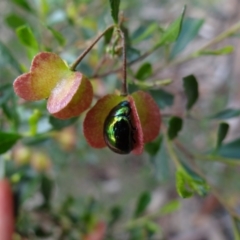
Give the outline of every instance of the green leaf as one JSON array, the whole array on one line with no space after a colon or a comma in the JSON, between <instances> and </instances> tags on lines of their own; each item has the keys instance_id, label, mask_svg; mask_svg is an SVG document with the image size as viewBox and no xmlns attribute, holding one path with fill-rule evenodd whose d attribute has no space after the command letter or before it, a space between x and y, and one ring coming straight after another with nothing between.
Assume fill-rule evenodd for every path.
<instances>
[{"instance_id":1,"label":"green leaf","mask_svg":"<svg viewBox=\"0 0 240 240\"><path fill-rule=\"evenodd\" d=\"M111 208L110 211L110 217L109 224L111 227L118 221L122 214L122 208L118 206L115 206Z\"/></svg>"},{"instance_id":2,"label":"green leaf","mask_svg":"<svg viewBox=\"0 0 240 240\"><path fill-rule=\"evenodd\" d=\"M0 41L0 67L6 67L6 65L10 65L11 66L20 74L22 73L21 67L17 60L14 57L8 48Z\"/></svg>"},{"instance_id":3,"label":"green leaf","mask_svg":"<svg viewBox=\"0 0 240 240\"><path fill-rule=\"evenodd\" d=\"M174 58L177 55L184 50L187 45L196 37L204 22L204 19L197 19L191 18L187 18L183 20L183 22L180 34L171 51L170 55L170 59Z\"/></svg>"},{"instance_id":4,"label":"green leaf","mask_svg":"<svg viewBox=\"0 0 240 240\"><path fill-rule=\"evenodd\" d=\"M135 79L141 80L145 80L152 75L152 65L150 63L146 62L147 63L143 63L139 68L135 76L137 78Z\"/></svg>"},{"instance_id":5,"label":"green leaf","mask_svg":"<svg viewBox=\"0 0 240 240\"><path fill-rule=\"evenodd\" d=\"M157 46L160 46L168 44L175 42L178 38L181 31L182 24L185 13L186 7L184 7L184 8L180 17L179 17L173 22L170 25L164 32L162 35L160 40Z\"/></svg>"},{"instance_id":6,"label":"green leaf","mask_svg":"<svg viewBox=\"0 0 240 240\"><path fill-rule=\"evenodd\" d=\"M182 163L182 164L178 169L176 175L176 186L178 194L183 198L187 198L192 196L195 193L199 194L200 196L204 196L208 193L209 189L209 187L206 181L195 172L186 165Z\"/></svg>"},{"instance_id":7,"label":"green leaf","mask_svg":"<svg viewBox=\"0 0 240 240\"><path fill-rule=\"evenodd\" d=\"M188 76L183 78L183 84L185 92L187 96L187 104L186 106L187 110L190 110L197 100L198 98L198 84L197 80L194 75L190 75Z\"/></svg>"},{"instance_id":8,"label":"green leaf","mask_svg":"<svg viewBox=\"0 0 240 240\"><path fill-rule=\"evenodd\" d=\"M138 57L139 59L140 53L141 55L140 51L132 47L127 47L126 51L127 57L127 62L131 62L136 60Z\"/></svg>"},{"instance_id":9,"label":"green leaf","mask_svg":"<svg viewBox=\"0 0 240 240\"><path fill-rule=\"evenodd\" d=\"M240 159L240 138L239 138L235 140L226 144L222 145L218 150L218 154L223 157L229 158Z\"/></svg>"},{"instance_id":10,"label":"green leaf","mask_svg":"<svg viewBox=\"0 0 240 240\"><path fill-rule=\"evenodd\" d=\"M105 45L109 44L112 38L112 37L114 30L113 28L109 29L104 35L104 39Z\"/></svg>"},{"instance_id":11,"label":"green leaf","mask_svg":"<svg viewBox=\"0 0 240 240\"><path fill-rule=\"evenodd\" d=\"M13 93L13 91L12 84L4 84L6 85L0 86L0 106L6 102L7 102L7 101L11 96Z\"/></svg>"},{"instance_id":12,"label":"green leaf","mask_svg":"<svg viewBox=\"0 0 240 240\"><path fill-rule=\"evenodd\" d=\"M167 134L168 134L169 139L172 140L177 137L178 133L181 131L183 123L182 119L179 117L173 116L169 121L169 125Z\"/></svg>"},{"instance_id":13,"label":"green leaf","mask_svg":"<svg viewBox=\"0 0 240 240\"><path fill-rule=\"evenodd\" d=\"M41 183L40 190L42 194L44 201L44 205L45 207L49 207L50 202L52 194L53 186L53 181L51 179L44 175L42 175L41 178Z\"/></svg>"},{"instance_id":14,"label":"green leaf","mask_svg":"<svg viewBox=\"0 0 240 240\"><path fill-rule=\"evenodd\" d=\"M30 27L25 25L16 29L16 33L21 43L25 46L32 49L33 50L37 53L39 49L37 40L36 39Z\"/></svg>"},{"instance_id":15,"label":"green leaf","mask_svg":"<svg viewBox=\"0 0 240 240\"><path fill-rule=\"evenodd\" d=\"M66 40L62 34L58 31L49 26L46 27L51 31L52 34L55 38L59 44L60 46L64 46L66 44Z\"/></svg>"},{"instance_id":16,"label":"green leaf","mask_svg":"<svg viewBox=\"0 0 240 240\"><path fill-rule=\"evenodd\" d=\"M189 187L187 187L186 188L187 180L184 173L179 169L178 171L177 169L176 178L176 188L178 193L180 197L184 198L188 198L192 196L193 194L193 193Z\"/></svg>"},{"instance_id":17,"label":"green leaf","mask_svg":"<svg viewBox=\"0 0 240 240\"><path fill-rule=\"evenodd\" d=\"M174 97L172 94L164 90L160 89L156 90L150 90L149 92L156 102L160 108L161 109L165 109L163 108L171 106L173 105Z\"/></svg>"},{"instance_id":18,"label":"green leaf","mask_svg":"<svg viewBox=\"0 0 240 240\"><path fill-rule=\"evenodd\" d=\"M2 154L8 151L21 137L21 135L13 133L1 132L0 133L0 154Z\"/></svg>"},{"instance_id":19,"label":"green leaf","mask_svg":"<svg viewBox=\"0 0 240 240\"><path fill-rule=\"evenodd\" d=\"M218 130L217 139L216 149L219 149L228 132L229 128L229 124L227 123L220 123Z\"/></svg>"},{"instance_id":20,"label":"green leaf","mask_svg":"<svg viewBox=\"0 0 240 240\"><path fill-rule=\"evenodd\" d=\"M156 31L160 29L158 24L156 22L152 22L152 23L146 26L141 24L139 28L133 33L132 40L133 44L136 44L142 42L142 41L147 39L151 37Z\"/></svg>"},{"instance_id":21,"label":"green leaf","mask_svg":"<svg viewBox=\"0 0 240 240\"><path fill-rule=\"evenodd\" d=\"M49 122L52 126L54 129L59 130L60 130L73 124L78 120L78 117L71 118L66 120L59 119L52 116L49 117Z\"/></svg>"},{"instance_id":22,"label":"green leaf","mask_svg":"<svg viewBox=\"0 0 240 240\"><path fill-rule=\"evenodd\" d=\"M24 9L28 11L29 12L33 12L33 9L32 8L26 0L12 0L12 2Z\"/></svg>"},{"instance_id":23,"label":"green leaf","mask_svg":"<svg viewBox=\"0 0 240 240\"><path fill-rule=\"evenodd\" d=\"M195 56L196 57L203 55L217 55L215 56L222 55L227 55L233 53L234 49L234 47L232 46L225 46L225 47L215 50L203 50L196 53Z\"/></svg>"},{"instance_id":24,"label":"green leaf","mask_svg":"<svg viewBox=\"0 0 240 240\"><path fill-rule=\"evenodd\" d=\"M8 15L7 15L4 20L5 20L6 23L10 28L15 29L25 24L26 24L26 23L25 19L24 19L18 15L13 13L12 13Z\"/></svg>"},{"instance_id":25,"label":"green leaf","mask_svg":"<svg viewBox=\"0 0 240 240\"><path fill-rule=\"evenodd\" d=\"M209 118L213 119L224 120L240 116L240 109L236 109L228 108L230 109L226 109L215 114L209 117Z\"/></svg>"},{"instance_id":26,"label":"green leaf","mask_svg":"<svg viewBox=\"0 0 240 240\"><path fill-rule=\"evenodd\" d=\"M151 196L149 192L145 191L147 192L143 192L140 196L138 200L134 215L136 217L138 217L145 211L151 200Z\"/></svg>"},{"instance_id":27,"label":"green leaf","mask_svg":"<svg viewBox=\"0 0 240 240\"><path fill-rule=\"evenodd\" d=\"M111 15L115 23L118 24L118 16L119 12L120 0L108 0L110 1Z\"/></svg>"},{"instance_id":28,"label":"green leaf","mask_svg":"<svg viewBox=\"0 0 240 240\"><path fill-rule=\"evenodd\" d=\"M154 141L147 143L144 145L145 149L148 153L149 155L153 157L153 156L157 156L156 155L160 149L161 147L162 140L162 136L159 137Z\"/></svg>"},{"instance_id":29,"label":"green leaf","mask_svg":"<svg viewBox=\"0 0 240 240\"><path fill-rule=\"evenodd\" d=\"M177 211L181 206L181 204L179 200L173 200L169 202L162 207L160 211L161 216L166 215L168 215Z\"/></svg>"}]
</instances>

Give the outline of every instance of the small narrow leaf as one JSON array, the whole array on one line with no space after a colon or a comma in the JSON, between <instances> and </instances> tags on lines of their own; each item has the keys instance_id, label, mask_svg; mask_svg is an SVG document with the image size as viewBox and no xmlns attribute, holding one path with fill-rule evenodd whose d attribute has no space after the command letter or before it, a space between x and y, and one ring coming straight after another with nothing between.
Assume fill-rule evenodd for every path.
<instances>
[{"instance_id":1,"label":"small narrow leaf","mask_svg":"<svg viewBox=\"0 0 240 240\"><path fill-rule=\"evenodd\" d=\"M143 63L139 68L135 76L137 80L138 79L141 80L145 80L152 75L152 65L150 63L146 62L147 63Z\"/></svg>"},{"instance_id":2,"label":"small narrow leaf","mask_svg":"<svg viewBox=\"0 0 240 240\"><path fill-rule=\"evenodd\" d=\"M228 132L229 128L229 124L227 123L220 123L218 130L217 139L216 149L219 149Z\"/></svg>"},{"instance_id":3,"label":"small narrow leaf","mask_svg":"<svg viewBox=\"0 0 240 240\"><path fill-rule=\"evenodd\" d=\"M240 138L239 138L235 140L226 144L222 145L218 150L218 154L223 157L236 159L240 159Z\"/></svg>"},{"instance_id":4,"label":"small narrow leaf","mask_svg":"<svg viewBox=\"0 0 240 240\"><path fill-rule=\"evenodd\" d=\"M160 149L161 147L162 140L162 136L159 137L154 141L147 143L146 143L144 147L145 147L146 152L148 152L148 153L151 157L156 156L156 155Z\"/></svg>"},{"instance_id":5,"label":"small narrow leaf","mask_svg":"<svg viewBox=\"0 0 240 240\"><path fill-rule=\"evenodd\" d=\"M153 34L158 30L160 30L159 25L155 22L151 23L150 25L146 26L141 24L139 28L133 33L132 40L134 44L140 43L140 42L149 38L152 37Z\"/></svg>"},{"instance_id":6,"label":"small narrow leaf","mask_svg":"<svg viewBox=\"0 0 240 240\"><path fill-rule=\"evenodd\" d=\"M44 175L42 175L41 178L41 185L40 189L44 200L44 207L49 207L50 202L52 194L53 186L53 181L51 179Z\"/></svg>"},{"instance_id":7,"label":"small narrow leaf","mask_svg":"<svg viewBox=\"0 0 240 240\"><path fill-rule=\"evenodd\" d=\"M21 67L17 60L14 57L8 48L0 41L0 67L6 67L6 65L8 65L12 67L20 74L22 73Z\"/></svg>"},{"instance_id":8,"label":"small narrow leaf","mask_svg":"<svg viewBox=\"0 0 240 240\"><path fill-rule=\"evenodd\" d=\"M193 194L192 190L191 189L186 187L187 182L186 179L185 175L184 174L182 170L181 172L180 168L176 173L176 188L179 196L183 198L188 198L192 196Z\"/></svg>"},{"instance_id":9,"label":"small narrow leaf","mask_svg":"<svg viewBox=\"0 0 240 240\"><path fill-rule=\"evenodd\" d=\"M110 211L110 217L109 224L111 227L118 221L122 214L122 208L118 206L115 206L111 208Z\"/></svg>"},{"instance_id":10,"label":"small narrow leaf","mask_svg":"<svg viewBox=\"0 0 240 240\"><path fill-rule=\"evenodd\" d=\"M240 116L240 109L236 109L228 108L230 109L226 109L219 112L209 117L209 118L213 119L224 120Z\"/></svg>"},{"instance_id":11,"label":"small narrow leaf","mask_svg":"<svg viewBox=\"0 0 240 240\"><path fill-rule=\"evenodd\" d=\"M187 103L186 107L189 111L196 102L198 98L198 84L197 80L194 75L190 75L188 76L183 78L183 84L185 92L187 96Z\"/></svg>"},{"instance_id":12,"label":"small narrow leaf","mask_svg":"<svg viewBox=\"0 0 240 240\"><path fill-rule=\"evenodd\" d=\"M172 140L177 137L178 133L181 131L183 123L182 119L179 117L173 116L175 117L172 117L169 121L168 134L169 139Z\"/></svg>"},{"instance_id":13,"label":"small narrow leaf","mask_svg":"<svg viewBox=\"0 0 240 240\"><path fill-rule=\"evenodd\" d=\"M164 90L160 89L156 90L150 90L149 92L154 99L158 105L160 109L165 109L163 108L171 106L173 105L174 97L172 94Z\"/></svg>"},{"instance_id":14,"label":"small narrow leaf","mask_svg":"<svg viewBox=\"0 0 240 240\"><path fill-rule=\"evenodd\" d=\"M64 46L66 42L66 40L62 34L58 31L49 26L46 27L51 31L52 34L55 38L59 44L60 46Z\"/></svg>"},{"instance_id":15,"label":"small narrow leaf","mask_svg":"<svg viewBox=\"0 0 240 240\"><path fill-rule=\"evenodd\" d=\"M178 193L181 197L186 198L190 197L195 193L199 194L200 196L204 196L208 193L209 187L206 181L190 168L187 165L183 164L182 164L180 168L177 170L176 181L176 186Z\"/></svg>"},{"instance_id":16,"label":"small narrow leaf","mask_svg":"<svg viewBox=\"0 0 240 240\"><path fill-rule=\"evenodd\" d=\"M27 10L29 12L33 12L33 9L32 8L26 0L13 0L11 1L25 10Z\"/></svg>"},{"instance_id":17,"label":"small narrow leaf","mask_svg":"<svg viewBox=\"0 0 240 240\"><path fill-rule=\"evenodd\" d=\"M135 211L134 215L135 217L139 217L146 209L151 200L151 196L149 192L145 191L147 192L143 192L140 196L138 200L138 201Z\"/></svg>"},{"instance_id":18,"label":"small narrow leaf","mask_svg":"<svg viewBox=\"0 0 240 240\"><path fill-rule=\"evenodd\" d=\"M22 137L19 134L3 132L0 132L0 154L4 153L10 149L11 149L11 147Z\"/></svg>"},{"instance_id":19,"label":"small narrow leaf","mask_svg":"<svg viewBox=\"0 0 240 240\"><path fill-rule=\"evenodd\" d=\"M118 23L118 16L119 12L120 0L108 0L110 1L111 13L113 19L116 24Z\"/></svg>"},{"instance_id":20,"label":"small narrow leaf","mask_svg":"<svg viewBox=\"0 0 240 240\"><path fill-rule=\"evenodd\" d=\"M174 58L177 55L184 50L187 45L196 37L204 22L204 19L199 19L189 18L185 18L183 22L181 31L179 36L177 40L174 44L174 45L170 54L170 59Z\"/></svg>"},{"instance_id":21,"label":"small narrow leaf","mask_svg":"<svg viewBox=\"0 0 240 240\"><path fill-rule=\"evenodd\" d=\"M199 52L196 53L195 56L196 57L203 55L226 55L230 54L234 51L234 47L232 46L226 46L220 49L214 50L203 50Z\"/></svg>"},{"instance_id":22,"label":"small narrow leaf","mask_svg":"<svg viewBox=\"0 0 240 240\"><path fill-rule=\"evenodd\" d=\"M11 96L13 93L13 91L12 84L6 84L2 86L0 86L0 106L6 102Z\"/></svg>"},{"instance_id":23,"label":"small narrow leaf","mask_svg":"<svg viewBox=\"0 0 240 240\"><path fill-rule=\"evenodd\" d=\"M26 24L26 23L25 19L24 19L16 14L12 13L8 15L7 15L4 20L5 20L6 23L10 28L15 29L21 26Z\"/></svg>"},{"instance_id":24,"label":"small narrow leaf","mask_svg":"<svg viewBox=\"0 0 240 240\"><path fill-rule=\"evenodd\" d=\"M111 40L114 30L112 27L111 29L110 29L105 33L104 38L105 45L109 44Z\"/></svg>"},{"instance_id":25,"label":"small narrow leaf","mask_svg":"<svg viewBox=\"0 0 240 240\"><path fill-rule=\"evenodd\" d=\"M178 210L179 210L179 209L181 206L181 204L179 200L173 200L167 203L162 207L160 211L162 217L162 215L167 215L172 213Z\"/></svg>"},{"instance_id":26,"label":"small narrow leaf","mask_svg":"<svg viewBox=\"0 0 240 240\"><path fill-rule=\"evenodd\" d=\"M32 49L37 52L38 52L38 43L30 27L29 27L25 25L18 28L17 27L16 33L21 43L25 46Z\"/></svg>"},{"instance_id":27,"label":"small narrow leaf","mask_svg":"<svg viewBox=\"0 0 240 240\"><path fill-rule=\"evenodd\" d=\"M160 40L158 44L156 45L161 46L167 44L172 43L176 41L181 31L182 24L185 13L186 7L184 7L182 14L173 22L170 25L165 31L162 35Z\"/></svg>"}]
</instances>

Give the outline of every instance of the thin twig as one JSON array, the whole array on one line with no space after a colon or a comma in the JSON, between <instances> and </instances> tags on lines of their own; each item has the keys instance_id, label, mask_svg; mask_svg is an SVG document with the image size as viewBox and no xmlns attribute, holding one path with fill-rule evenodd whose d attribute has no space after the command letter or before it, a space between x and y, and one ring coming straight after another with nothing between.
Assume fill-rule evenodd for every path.
<instances>
[{"instance_id":1,"label":"thin twig","mask_svg":"<svg viewBox=\"0 0 240 240\"><path fill-rule=\"evenodd\" d=\"M123 74L122 79L123 77L122 82L122 94L120 95L126 96L128 94L127 79L127 67L126 50L126 46L125 35L123 31L119 28L118 30L121 37L122 43L122 56L123 60L121 61L123 61L122 66L122 76Z\"/></svg>"},{"instance_id":2,"label":"thin twig","mask_svg":"<svg viewBox=\"0 0 240 240\"><path fill-rule=\"evenodd\" d=\"M95 45L106 33L106 32L115 27L115 25L112 25L107 28L98 36L97 37L86 50L82 53L70 67L70 70L75 71L75 70L77 66L82 60L91 50Z\"/></svg>"}]
</instances>

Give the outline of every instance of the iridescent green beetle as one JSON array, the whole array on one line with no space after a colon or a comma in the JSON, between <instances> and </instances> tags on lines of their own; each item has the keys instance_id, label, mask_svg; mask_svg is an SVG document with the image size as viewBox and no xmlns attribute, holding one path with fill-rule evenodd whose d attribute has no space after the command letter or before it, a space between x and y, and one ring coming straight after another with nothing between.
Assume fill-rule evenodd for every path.
<instances>
[{"instance_id":1,"label":"iridescent green beetle","mask_svg":"<svg viewBox=\"0 0 240 240\"><path fill-rule=\"evenodd\" d=\"M131 119L131 110L130 103L127 101L122 101L110 111L104 123L104 139L108 147L112 150L117 153L123 154L127 154L131 152L133 149L135 141L133 136L134 132L136 129L132 126Z\"/></svg>"}]
</instances>

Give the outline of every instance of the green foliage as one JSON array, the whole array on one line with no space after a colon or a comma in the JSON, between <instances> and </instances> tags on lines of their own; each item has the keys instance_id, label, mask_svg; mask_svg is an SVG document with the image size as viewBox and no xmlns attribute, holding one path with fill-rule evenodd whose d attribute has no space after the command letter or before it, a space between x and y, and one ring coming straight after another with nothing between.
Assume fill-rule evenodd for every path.
<instances>
[{"instance_id":1,"label":"green foliage","mask_svg":"<svg viewBox=\"0 0 240 240\"><path fill-rule=\"evenodd\" d=\"M146 62L142 64L139 68L135 76L136 78L137 79L142 81L145 80L152 75L153 70L152 69L152 65L150 63Z\"/></svg>"},{"instance_id":2,"label":"green foliage","mask_svg":"<svg viewBox=\"0 0 240 240\"><path fill-rule=\"evenodd\" d=\"M207 19L192 18L191 7L185 17L185 8L180 16L170 19L175 12L160 17L169 23L168 26L151 16L151 20L143 19L142 14L146 9L146 5L142 6L136 1L126 1L114 0L94 2L89 0L61 1L52 1L42 0L38 2L23 0L6 1L8 11L3 14L3 27L10 29L10 34L2 34L0 42L0 69L1 73L0 86L0 171L5 164L6 178L11 180L15 197L16 221L16 238L30 238L88 239L102 223L105 229L105 236L99 239L116 239L120 232L128 240L162 239L169 238L160 224L183 207L178 199L167 198L166 203L153 212L148 211L150 202L155 200L155 190L165 193L170 189L172 194L174 184L177 192L183 199L197 194L204 197L208 193L215 193L226 210L234 209L232 205L228 207L228 200L233 204L239 190L237 169L230 166L240 164L240 137L236 132L236 140L227 142L230 124L221 121L240 117L240 109L222 106L230 99L230 89L234 88L232 81L222 85L220 89L221 96L206 96L202 90L200 102L195 106L199 96L197 78L191 72L196 68L189 68L186 62L197 64L210 56L212 62L219 56L233 53L235 48L228 43L222 48L215 47L229 37L238 37L240 28L237 24L210 40L202 39L201 28ZM135 158L131 154L127 156L116 156L104 150L93 150L82 137L82 123L86 113L78 117L65 120L55 118L46 111L46 101L30 103L18 98L13 91L12 84L17 76L28 71L33 57L40 51L49 51L59 54L70 66L79 55L86 50L103 29L111 25L113 20L115 26L103 34L104 41L100 40L76 68L87 76L93 85L95 96L94 101L109 93L118 93L121 89L122 71L122 42L119 32L119 26L124 33L126 40L127 70L130 92L141 90L148 91L159 107L162 119L161 131L158 137L144 145L145 154ZM181 108L185 102L180 96L182 89L177 80L187 71L189 75L183 78L183 86L186 97L186 109ZM239 238L239 219L233 217L234 237ZM19 155L26 156L29 150L29 162L20 165ZM50 159L50 169L40 170L35 166L42 167L47 159ZM34 162L35 152L44 154L40 162ZM197 40L204 40L204 46L196 47ZM49 222L50 230L42 224L46 218ZM219 161L225 166L220 169L214 165ZM208 79L209 89L213 88L210 75ZM159 8L164 9L168 4L166 0ZM211 94L219 94L219 90L212 89ZM36 196L41 196L41 202L33 200ZM17 151L23 147L27 152ZM120 9L124 11L120 19ZM213 187L208 179L215 183ZM202 69L207 76L208 71ZM222 195L226 196L226 204ZM208 9L208 15L213 10ZM194 106L194 111L188 112ZM209 66L209 73L213 66Z\"/></svg>"},{"instance_id":3,"label":"green foliage","mask_svg":"<svg viewBox=\"0 0 240 240\"><path fill-rule=\"evenodd\" d=\"M173 116L175 117L171 117L170 121L169 119L168 133L167 131L169 139L172 140L177 137L178 133L181 131L183 123L182 119L179 117Z\"/></svg>"},{"instance_id":4,"label":"green foliage","mask_svg":"<svg viewBox=\"0 0 240 240\"><path fill-rule=\"evenodd\" d=\"M45 175L42 175L41 178L41 183L40 190L42 194L44 200L43 207L47 208L48 207L50 206L52 193L53 189L53 182L50 178Z\"/></svg>"},{"instance_id":5,"label":"green foliage","mask_svg":"<svg viewBox=\"0 0 240 240\"><path fill-rule=\"evenodd\" d=\"M173 200L167 203L162 207L161 208L160 210L161 216L170 214L175 212L180 209L181 205L180 201L178 200Z\"/></svg>"},{"instance_id":6,"label":"green foliage","mask_svg":"<svg viewBox=\"0 0 240 240\"><path fill-rule=\"evenodd\" d=\"M209 117L212 119L223 120L224 120L240 116L240 110L238 109L234 109L228 108L230 109L226 109L219 112Z\"/></svg>"},{"instance_id":7,"label":"green foliage","mask_svg":"<svg viewBox=\"0 0 240 240\"><path fill-rule=\"evenodd\" d=\"M226 55L231 54L234 50L233 46L225 46L225 47L215 50L203 50L196 53L195 56L196 57L203 55Z\"/></svg>"},{"instance_id":8,"label":"green foliage","mask_svg":"<svg viewBox=\"0 0 240 240\"><path fill-rule=\"evenodd\" d=\"M223 141L227 135L229 128L229 124L227 123L220 123L218 130L217 138L216 149L219 149L222 144Z\"/></svg>"},{"instance_id":9,"label":"green foliage","mask_svg":"<svg viewBox=\"0 0 240 240\"><path fill-rule=\"evenodd\" d=\"M132 38L132 42L135 44L139 43L150 38L158 29L159 31L159 25L155 22L151 22L150 24L144 25L140 25L133 33Z\"/></svg>"},{"instance_id":10,"label":"green foliage","mask_svg":"<svg viewBox=\"0 0 240 240\"><path fill-rule=\"evenodd\" d=\"M197 36L204 22L204 19L197 19L189 18L185 18L183 21L181 31L179 36L177 40L174 44L170 54L170 59L174 58L175 57L184 50L187 45Z\"/></svg>"},{"instance_id":11,"label":"green foliage","mask_svg":"<svg viewBox=\"0 0 240 240\"><path fill-rule=\"evenodd\" d=\"M182 164L180 168L178 168L176 175L176 186L178 194L183 198L188 198L192 196L195 193L199 194L200 196L204 196L208 193L209 189L209 187L206 181L195 172L186 165L184 164Z\"/></svg>"},{"instance_id":12,"label":"green foliage","mask_svg":"<svg viewBox=\"0 0 240 240\"><path fill-rule=\"evenodd\" d=\"M159 42L158 42L157 46L160 46L175 42L179 36L179 33L180 35L183 20L186 8L185 6L184 8L180 17L179 17L173 22L170 25L164 32L161 37Z\"/></svg>"},{"instance_id":13,"label":"green foliage","mask_svg":"<svg viewBox=\"0 0 240 240\"><path fill-rule=\"evenodd\" d=\"M239 138L226 144L224 144L219 148L218 153L219 155L227 158L231 158L240 159L240 150L239 152L240 144L240 140Z\"/></svg>"},{"instance_id":14,"label":"green foliage","mask_svg":"<svg viewBox=\"0 0 240 240\"><path fill-rule=\"evenodd\" d=\"M0 41L0 54L2 57L0 59L0 67L3 68L1 67L11 66L13 68L20 74L22 73L22 71L21 67L19 63L12 54L10 50Z\"/></svg>"},{"instance_id":15,"label":"green foliage","mask_svg":"<svg viewBox=\"0 0 240 240\"><path fill-rule=\"evenodd\" d=\"M16 14L10 14L6 16L5 19L6 24L13 29L15 29L21 26L26 24L26 23L25 19L24 19L18 15Z\"/></svg>"},{"instance_id":16,"label":"green foliage","mask_svg":"<svg viewBox=\"0 0 240 240\"><path fill-rule=\"evenodd\" d=\"M143 192L139 197L134 214L135 217L138 217L145 211L151 200L151 195L150 193L146 191L147 192Z\"/></svg>"},{"instance_id":17,"label":"green foliage","mask_svg":"<svg viewBox=\"0 0 240 240\"><path fill-rule=\"evenodd\" d=\"M60 46L64 46L66 44L66 40L62 34L60 32L49 26L46 27L50 30L54 37L56 39Z\"/></svg>"},{"instance_id":18,"label":"green foliage","mask_svg":"<svg viewBox=\"0 0 240 240\"><path fill-rule=\"evenodd\" d=\"M188 76L183 78L183 84L184 88L187 98L187 104L186 106L187 110L190 110L194 104L195 104L198 99L198 84L197 80L194 75L190 75Z\"/></svg>"},{"instance_id":19,"label":"green foliage","mask_svg":"<svg viewBox=\"0 0 240 240\"><path fill-rule=\"evenodd\" d=\"M146 153L147 151L150 156L156 156L156 155L161 147L162 140L162 136L158 137L155 141L147 143L146 145L145 143L145 147Z\"/></svg>"},{"instance_id":20,"label":"green foliage","mask_svg":"<svg viewBox=\"0 0 240 240\"><path fill-rule=\"evenodd\" d=\"M29 26L25 25L16 29L16 33L21 43L29 49L29 52L30 56L33 56L37 54L39 50L39 47L38 42L33 33L31 28Z\"/></svg>"},{"instance_id":21,"label":"green foliage","mask_svg":"<svg viewBox=\"0 0 240 240\"><path fill-rule=\"evenodd\" d=\"M164 109L166 107L172 106L174 100L174 96L170 93L164 90L160 89L156 90L151 90L149 91L151 95L157 103L160 108L160 109Z\"/></svg>"},{"instance_id":22,"label":"green foliage","mask_svg":"<svg viewBox=\"0 0 240 240\"><path fill-rule=\"evenodd\" d=\"M121 0L108 0L110 1L111 13L113 19L116 24L118 23L118 20L119 8Z\"/></svg>"},{"instance_id":23,"label":"green foliage","mask_svg":"<svg viewBox=\"0 0 240 240\"><path fill-rule=\"evenodd\" d=\"M0 154L2 154L9 150L21 137L21 135L14 133L0 132Z\"/></svg>"}]
</instances>

